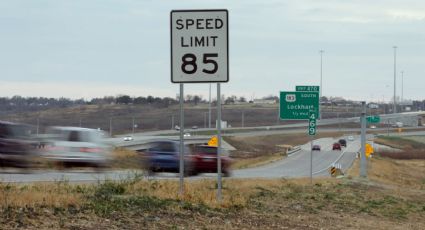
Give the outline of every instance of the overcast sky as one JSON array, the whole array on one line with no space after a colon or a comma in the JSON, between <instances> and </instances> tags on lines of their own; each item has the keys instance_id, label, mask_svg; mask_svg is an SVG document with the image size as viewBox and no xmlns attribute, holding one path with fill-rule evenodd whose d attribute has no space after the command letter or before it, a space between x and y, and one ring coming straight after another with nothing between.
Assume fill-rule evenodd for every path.
<instances>
[{"instance_id":1,"label":"overcast sky","mask_svg":"<svg viewBox=\"0 0 425 230\"><path fill-rule=\"evenodd\" d=\"M178 85L170 83L170 28L169 21L170 11L174 9L229 9L230 82L222 84L222 94L259 98L268 95L278 95L280 91L294 90L296 85L320 85L320 57L319 50L323 49L323 96L340 96L357 100L377 101L390 100L393 94L394 58L393 45L397 45L397 94L401 95L401 71L404 71L404 98L425 99L425 0L371 0L320 1L314 0L268 1L261 0L243 1L123 0L36 0L1 0L0 5L0 96L42 96L47 97L90 98L126 94L132 96L166 96L175 97L178 92ZM185 84L185 93L208 95L208 84Z\"/></svg>"}]
</instances>

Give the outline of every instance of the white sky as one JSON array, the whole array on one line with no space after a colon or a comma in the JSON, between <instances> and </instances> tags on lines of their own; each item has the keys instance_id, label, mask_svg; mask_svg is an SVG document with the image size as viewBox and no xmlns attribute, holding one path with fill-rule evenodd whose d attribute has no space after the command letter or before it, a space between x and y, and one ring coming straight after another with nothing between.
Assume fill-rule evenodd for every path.
<instances>
[{"instance_id":1,"label":"white sky","mask_svg":"<svg viewBox=\"0 0 425 230\"><path fill-rule=\"evenodd\" d=\"M278 95L280 91L294 90L296 85L318 85L320 80L320 49L326 50L323 54L323 96L340 96L357 100L377 101L390 100L393 94L393 46L397 44L397 95L401 94L401 71L404 71L404 98L425 99L425 1L421 0L371 0L342 1L338 0L320 1L314 0L272 1L254 0L250 1L148 0L40 0L36 1L24 0L5 1L0 1L0 96L35 96L81 98L87 99L111 95L126 94L133 96L175 96L178 92L178 85L170 83L170 41L169 14L172 9L229 9L230 82L222 84L222 93L227 96L234 95L250 98L271 95ZM205 99L208 94L208 84L185 84L185 94L203 94Z\"/></svg>"}]
</instances>

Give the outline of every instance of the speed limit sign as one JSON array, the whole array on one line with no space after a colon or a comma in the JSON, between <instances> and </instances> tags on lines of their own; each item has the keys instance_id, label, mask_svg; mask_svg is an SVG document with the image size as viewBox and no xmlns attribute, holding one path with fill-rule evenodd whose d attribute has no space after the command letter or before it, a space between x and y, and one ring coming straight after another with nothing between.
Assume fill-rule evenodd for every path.
<instances>
[{"instance_id":1,"label":"speed limit sign","mask_svg":"<svg viewBox=\"0 0 425 230\"><path fill-rule=\"evenodd\" d=\"M171 82L176 83L191 83L214 82L228 82L229 78L228 55L228 10L173 10L170 15L171 37Z\"/></svg>"}]
</instances>

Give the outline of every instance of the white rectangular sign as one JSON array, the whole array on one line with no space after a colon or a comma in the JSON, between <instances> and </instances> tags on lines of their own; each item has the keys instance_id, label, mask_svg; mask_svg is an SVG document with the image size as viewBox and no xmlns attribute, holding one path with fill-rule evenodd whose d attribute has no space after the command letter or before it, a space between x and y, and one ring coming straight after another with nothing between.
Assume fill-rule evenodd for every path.
<instances>
[{"instance_id":1,"label":"white rectangular sign","mask_svg":"<svg viewBox=\"0 0 425 230\"><path fill-rule=\"evenodd\" d=\"M228 10L173 10L170 15L171 37L171 82L176 83L191 83L214 82L228 82L229 78L228 55Z\"/></svg>"}]
</instances>

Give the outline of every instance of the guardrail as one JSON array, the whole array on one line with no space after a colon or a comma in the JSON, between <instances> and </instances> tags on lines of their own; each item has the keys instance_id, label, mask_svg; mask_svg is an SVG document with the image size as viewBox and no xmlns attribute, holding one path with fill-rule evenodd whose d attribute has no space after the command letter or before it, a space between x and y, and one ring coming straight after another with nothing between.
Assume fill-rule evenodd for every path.
<instances>
[{"instance_id":1,"label":"guardrail","mask_svg":"<svg viewBox=\"0 0 425 230\"><path fill-rule=\"evenodd\" d=\"M292 150L287 150L287 154L288 156L293 154L293 153L297 152L301 150L301 147L300 146L296 146L292 148L290 149Z\"/></svg>"}]
</instances>

